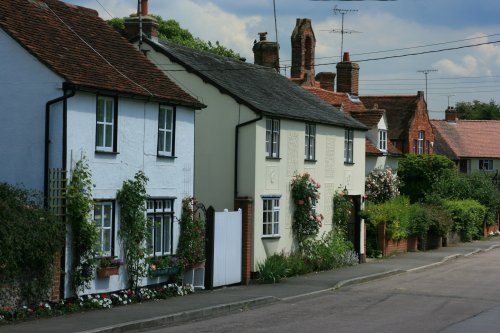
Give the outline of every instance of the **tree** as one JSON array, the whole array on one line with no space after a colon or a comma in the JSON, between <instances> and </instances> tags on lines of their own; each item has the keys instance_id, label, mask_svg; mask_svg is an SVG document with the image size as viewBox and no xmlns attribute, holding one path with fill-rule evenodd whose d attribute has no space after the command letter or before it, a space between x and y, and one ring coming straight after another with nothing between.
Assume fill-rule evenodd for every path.
<instances>
[{"instance_id":1,"label":"tree","mask_svg":"<svg viewBox=\"0 0 500 333\"><path fill-rule=\"evenodd\" d=\"M472 102L460 102L456 103L456 107L458 118L462 119L475 120L500 120L500 105L496 104L493 99L488 103L486 103L475 100Z\"/></svg>"},{"instance_id":2,"label":"tree","mask_svg":"<svg viewBox=\"0 0 500 333\"><path fill-rule=\"evenodd\" d=\"M169 41L173 43L201 50L219 55L236 59L240 59L240 56L237 52L222 45L217 41L213 45L211 41L206 42L199 38L194 36L186 29L182 28L178 22L172 19L164 20L160 15L149 15L156 19L159 25L159 38ZM114 18L106 22L122 34L125 28L124 21L125 23L125 18Z\"/></svg>"},{"instance_id":3,"label":"tree","mask_svg":"<svg viewBox=\"0 0 500 333\"><path fill-rule=\"evenodd\" d=\"M410 154L399 160L398 169L398 177L402 183L400 188L401 194L409 196L411 201L415 202L423 200L430 191L433 183L437 182L444 177L449 177L455 170L455 163L443 155L418 155Z\"/></svg>"}]
</instances>

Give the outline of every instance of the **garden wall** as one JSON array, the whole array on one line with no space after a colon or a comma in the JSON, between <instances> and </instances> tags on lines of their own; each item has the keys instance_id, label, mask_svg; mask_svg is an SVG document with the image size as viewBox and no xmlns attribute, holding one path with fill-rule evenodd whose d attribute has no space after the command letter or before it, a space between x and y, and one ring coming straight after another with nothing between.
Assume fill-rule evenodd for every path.
<instances>
[{"instance_id":1,"label":"garden wall","mask_svg":"<svg viewBox=\"0 0 500 333\"><path fill-rule=\"evenodd\" d=\"M378 224L378 247L382 252L383 256L387 256L393 253L397 253L412 252L417 251L418 247L418 241L416 237L412 237L407 239L391 240L386 239L386 227L385 223Z\"/></svg>"}]
</instances>

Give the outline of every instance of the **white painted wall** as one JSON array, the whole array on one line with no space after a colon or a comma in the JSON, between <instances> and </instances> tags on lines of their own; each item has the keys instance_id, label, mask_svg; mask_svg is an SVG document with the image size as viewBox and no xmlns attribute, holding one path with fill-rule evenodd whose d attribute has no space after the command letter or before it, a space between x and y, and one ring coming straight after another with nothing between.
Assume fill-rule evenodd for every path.
<instances>
[{"instance_id":1,"label":"white painted wall","mask_svg":"<svg viewBox=\"0 0 500 333\"><path fill-rule=\"evenodd\" d=\"M471 158L470 161L470 171L471 173L475 172L479 172L479 171L483 172L483 171L479 169L479 160L490 159L494 160L493 161L493 171L491 171L492 175L498 170L500 169L500 159L492 158L480 158L482 159L476 158Z\"/></svg>"},{"instance_id":2,"label":"white painted wall","mask_svg":"<svg viewBox=\"0 0 500 333\"><path fill-rule=\"evenodd\" d=\"M68 166L74 166L75 162L83 156L87 158L92 174L92 180L95 185L92 196L97 200L107 199L115 201L117 192L121 187L124 180L133 178L136 172L142 169L148 178L147 192L152 198L169 197L176 198L174 205L175 216L180 218L182 198L193 195L194 143L194 110L180 106L176 107L175 158L157 157L158 103L150 103L142 101L118 98L118 125L117 146L118 154L95 153L96 107L96 95L80 92L68 102ZM122 274L105 279L97 279L85 293L104 292L126 288L126 278L122 267ZM120 210L116 202L114 254L120 258L124 257L118 235ZM173 237L175 250L177 246L180 226L175 222ZM143 284L158 283L159 277L153 280L145 279ZM66 267L70 267L72 257L68 251ZM69 281L66 281L66 295L70 295Z\"/></svg>"},{"instance_id":3,"label":"white painted wall","mask_svg":"<svg viewBox=\"0 0 500 333\"><path fill-rule=\"evenodd\" d=\"M398 161L399 157L395 157L391 156L386 152L383 156L366 156L365 175L366 176L372 171L376 169L385 169L389 167L394 170L398 167ZM379 121L379 122L376 128L370 129L366 134L368 139L378 147L379 134L379 130L387 130L388 128L385 112ZM386 141L389 142L389 139Z\"/></svg>"},{"instance_id":4,"label":"white painted wall","mask_svg":"<svg viewBox=\"0 0 500 333\"><path fill-rule=\"evenodd\" d=\"M0 181L16 184L22 184L27 188L43 191L45 108L46 102L63 95L62 85L63 79L54 73L23 48L0 28L0 59L3 59L0 63L0 127L0 160ZM62 102L52 107L52 115L61 114ZM60 140L60 136L53 136L54 144ZM54 118L53 126L62 120Z\"/></svg>"}]
</instances>

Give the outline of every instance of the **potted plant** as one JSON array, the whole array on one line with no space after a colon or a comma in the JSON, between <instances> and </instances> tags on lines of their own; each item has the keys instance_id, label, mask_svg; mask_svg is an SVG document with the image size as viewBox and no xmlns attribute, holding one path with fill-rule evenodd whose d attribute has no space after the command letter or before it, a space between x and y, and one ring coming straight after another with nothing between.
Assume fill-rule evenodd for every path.
<instances>
[{"instance_id":1,"label":"potted plant","mask_svg":"<svg viewBox=\"0 0 500 333\"><path fill-rule=\"evenodd\" d=\"M146 259L148 265L149 273L150 277L167 276L171 276L177 274L179 271L179 267L177 263L177 258L173 256L163 256L159 257L150 257Z\"/></svg>"},{"instance_id":2,"label":"potted plant","mask_svg":"<svg viewBox=\"0 0 500 333\"><path fill-rule=\"evenodd\" d=\"M109 277L113 275L118 275L119 273L119 267L124 264L122 259L117 259L116 257L104 256L105 257L100 257L98 260L98 266L96 270L97 276L100 278L105 278Z\"/></svg>"}]
</instances>

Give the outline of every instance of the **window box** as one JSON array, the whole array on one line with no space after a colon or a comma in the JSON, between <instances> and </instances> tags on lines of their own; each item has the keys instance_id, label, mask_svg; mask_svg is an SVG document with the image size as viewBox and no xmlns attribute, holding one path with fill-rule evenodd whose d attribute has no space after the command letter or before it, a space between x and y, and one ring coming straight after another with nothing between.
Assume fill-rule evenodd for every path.
<instances>
[{"instance_id":1,"label":"window box","mask_svg":"<svg viewBox=\"0 0 500 333\"><path fill-rule=\"evenodd\" d=\"M98 278L107 278L113 275L118 275L119 273L119 266L113 266L109 267L100 267L96 269L96 271Z\"/></svg>"},{"instance_id":2,"label":"window box","mask_svg":"<svg viewBox=\"0 0 500 333\"><path fill-rule=\"evenodd\" d=\"M157 268L153 270L150 269L149 274L151 277L168 276L172 276L176 275L179 271L179 267L178 266L176 267L169 267Z\"/></svg>"}]
</instances>

